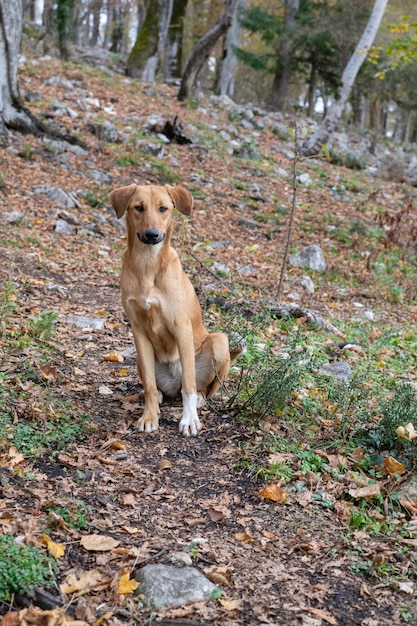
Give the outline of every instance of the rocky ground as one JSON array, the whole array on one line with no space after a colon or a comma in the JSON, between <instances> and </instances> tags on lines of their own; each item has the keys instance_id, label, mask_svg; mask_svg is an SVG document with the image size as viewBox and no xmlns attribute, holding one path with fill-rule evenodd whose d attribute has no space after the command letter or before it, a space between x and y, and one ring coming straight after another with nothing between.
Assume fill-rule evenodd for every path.
<instances>
[{"instance_id":1,"label":"rocky ground","mask_svg":"<svg viewBox=\"0 0 417 626\"><path fill-rule=\"evenodd\" d=\"M0 502L0 528L40 547L46 528L54 544L63 545L57 585L50 590L50 607L23 609L18 599L2 603L3 623L66 624L76 618L79 624L219 624L388 625L415 621L415 557L402 547L415 545L415 520L410 512L400 520L408 527L408 542L349 528L349 509L343 508L342 487L314 475L303 479L308 497L276 480L278 496L264 491L266 481L241 462L246 443L262 451L263 425L227 408L224 398L201 412L204 428L197 439L179 437L180 404L164 403L159 431L151 434L138 433L134 427L143 405L142 390L136 379L131 333L122 311L118 282L121 253L125 245L124 227L113 214L106 197L111 189L131 182L184 184L196 198L192 221L177 217L175 243L201 299L207 326L238 325L278 303L278 284L294 191L292 176L296 145L288 127L301 131L303 124L253 107L237 107L225 101L178 104L174 86L140 84L114 72L43 60L27 62L20 72L20 88L32 112L68 129L79 143L15 134L1 147L0 274L14 283L17 308L12 321L13 332L3 339L2 371L6 390L19 386L25 392L11 403L15 425L37 420L46 434L51 417L50 395L89 420L78 440L41 456L11 452L6 432L1 441L2 498ZM365 320L376 334L379 326L415 323L416 280L401 262L380 275L372 268L389 246L413 252L415 193L413 187L377 178L372 171L358 171L317 159L296 163L298 181L291 253L313 243L320 245L327 265L325 273L287 267L281 300L310 309L339 328L343 338L350 320ZM156 607L135 588L135 575L143 566L154 563L197 568L216 585L210 598L174 607ZM46 363L34 344L13 346L9 336L18 337L30 317L50 309L59 315L51 355ZM177 116L190 144L167 143L159 132ZM76 528L50 509L79 510L79 502L89 514L86 527ZM340 502L340 506L322 506L318 497L324 485ZM382 577L375 569L383 563L392 564L396 575ZM28 364L38 372L44 386L24 376ZM281 348L284 333L271 325L270 334ZM268 429L286 434L286 425L272 420ZM235 371L228 386L231 394L239 374ZM295 459L278 451L289 466ZM376 232L385 225L386 237Z\"/></svg>"}]
</instances>

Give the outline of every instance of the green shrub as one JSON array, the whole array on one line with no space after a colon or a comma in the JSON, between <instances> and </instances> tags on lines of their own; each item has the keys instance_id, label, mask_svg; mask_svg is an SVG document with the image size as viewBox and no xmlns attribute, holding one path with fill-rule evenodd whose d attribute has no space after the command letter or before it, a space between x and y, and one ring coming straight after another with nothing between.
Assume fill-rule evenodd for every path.
<instances>
[{"instance_id":1,"label":"green shrub","mask_svg":"<svg viewBox=\"0 0 417 626\"><path fill-rule=\"evenodd\" d=\"M50 587L54 582L58 567L56 561L41 550L37 548L16 542L16 538L10 534L0 535L0 600L6 602L11 600L13 594L31 595L34 586Z\"/></svg>"}]
</instances>

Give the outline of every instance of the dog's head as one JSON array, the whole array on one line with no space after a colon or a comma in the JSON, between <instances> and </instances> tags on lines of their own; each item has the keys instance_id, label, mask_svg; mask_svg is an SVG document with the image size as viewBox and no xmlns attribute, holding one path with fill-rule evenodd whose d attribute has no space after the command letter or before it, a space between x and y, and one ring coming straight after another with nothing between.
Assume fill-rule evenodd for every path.
<instances>
[{"instance_id":1,"label":"dog's head","mask_svg":"<svg viewBox=\"0 0 417 626\"><path fill-rule=\"evenodd\" d=\"M110 201L119 219L126 213L126 217L129 233L135 233L142 243L150 245L155 245L163 241L169 229L172 219L172 215L175 208L185 215L190 215L193 207L193 198L184 187L167 185L163 186L147 185L141 186L133 184L113 190L110 194Z\"/></svg>"}]
</instances>

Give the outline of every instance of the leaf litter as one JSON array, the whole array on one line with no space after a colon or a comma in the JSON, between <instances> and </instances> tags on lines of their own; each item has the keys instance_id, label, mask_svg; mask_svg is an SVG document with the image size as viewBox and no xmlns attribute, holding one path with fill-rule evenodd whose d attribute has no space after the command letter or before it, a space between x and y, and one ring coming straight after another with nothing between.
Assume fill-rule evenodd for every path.
<instances>
[{"instance_id":1,"label":"leaf litter","mask_svg":"<svg viewBox=\"0 0 417 626\"><path fill-rule=\"evenodd\" d=\"M204 429L196 440L182 440L177 431L182 407L175 402L163 406L159 432L140 435L134 428L144 396L137 379L133 360L121 354L132 345L132 336L123 318L118 281L121 252L125 244L123 233L107 211L105 199L100 209L106 217L97 239L81 232L65 237L54 232L56 206L49 198L33 195L32 189L43 184L75 192L83 188L94 194L103 191L89 183L83 158L66 151L67 166L40 155L39 138L27 137L36 155L28 162L5 150L1 157L7 174L4 211L17 210L29 200L30 212L16 228L7 227L13 246L1 245L2 274L14 276L21 306L15 321L23 326L27 317L48 309L59 313L57 357L37 366L44 384L90 417L91 425L84 437L51 455L29 460L14 445L1 449L0 464L5 477L0 504L0 529L51 552L59 560L60 576L52 595L63 607L20 607L3 603L3 624L133 624L155 618L230 626L260 623L302 624L306 615L323 624L366 624L375 618L380 626L399 622L404 597L415 595L415 584L403 579L396 590L369 577L365 584L348 566L346 538L354 502L345 500L347 489L354 501L386 495L384 480L371 484L351 471L339 482L311 471L300 475L300 491L289 494L286 484L268 483L239 467L239 441L255 437L252 427L228 414L227 419L203 408ZM236 209L245 199L245 191L232 185L228 160L219 159L214 150L203 153L172 145L173 166L187 187L198 170L201 183L215 181L215 186L203 185L210 201L198 200L191 230L177 244L201 296L213 280L213 272L188 254L187 236L197 256L212 261L218 258L237 273L237 262L253 266L254 274L238 278L235 303L256 311L258 300L275 292L281 241L263 216L256 230L246 231L236 223ZM181 550L221 589L221 596L180 609L153 611L138 593L135 570L147 562L165 562ZM111 99L122 121L133 108L144 117L168 100L192 124L197 113L176 104L174 88L159 86L134 90L115 79ZM158 179L145 166L117 166L113 154L82 126L91 147L89 159L113 177L114 185ZM22 72L22 87L39 88L44 100L67 97L61 86L43 82L53 73L77 74L54 61L39 66L34 76ZM329 239L319 224L326 211L354 218L356 209L324 196L319 189L300 190L300 200L315 205L317 230L326 245ZM255 168L236 165L233 174L249 185L262 183L267 200L277 196L288 203L292 186L263 176ZM378 567L371 555L392 551L392 546L371 539L368 534L357 530L352 544L369 568ZM42 421L44 408L31 383L19 374L17 383L26 388L27 404L15 404L15 422L23 421L28 413ZM108 86L97 73L88 77L89 88L104 105L109 101ZM345 294L339 300L330 286L323 298L336 317L345 318ZM362 266L350 267L342 255L333 260L358 282L358 293L364 287ZM268 131L263 139L265 152L285 167L287 158L276 153L276 138ZM36 357L29 352L10 356L7 371L19 369ZM80 196L76 214L87 224L98 218ZM390 481L403 474L403 468L388 457L383 464ZM354 467L354 451L350 459L327 455L330 467ZM415 438L414 424L400 425L400 434L406 441ZM83 507L88 512L85 530L73 524ZM271 456L271 463L294 464L295 458ZM296 244L303 244L298 214L294 234ZM387 182L384 193L395 198L401 191ZM417 503L403 500L411 515L417 515ZM226 297L230 285L224 277L217 281ZM68 510L68 518L55 512L52 505ZM227 244L220 248L210 244L224 240L227 232ZM415 538L402 539L414 548ZM337 176L326 163L328 177ZM69 323L77 316L80 326Z\"/></svg>"}]
</instances>

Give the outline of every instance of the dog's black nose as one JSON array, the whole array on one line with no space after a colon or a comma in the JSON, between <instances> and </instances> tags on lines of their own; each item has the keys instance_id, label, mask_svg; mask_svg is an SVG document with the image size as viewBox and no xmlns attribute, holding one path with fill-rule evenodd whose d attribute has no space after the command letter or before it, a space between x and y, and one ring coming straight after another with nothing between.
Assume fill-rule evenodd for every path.
<instances>
[{"instance_id":1,"label":"dog's black nose","mask_svg":"<svg viewBox=\"0 0 417 626\"><path fill-rule=\"evenodd\" d=\"M162 237L160 233L157 229L147 229L143 234L142 240L144 243L153 244L159 243L162 239Z\"/></svg>"}]
</instances>

